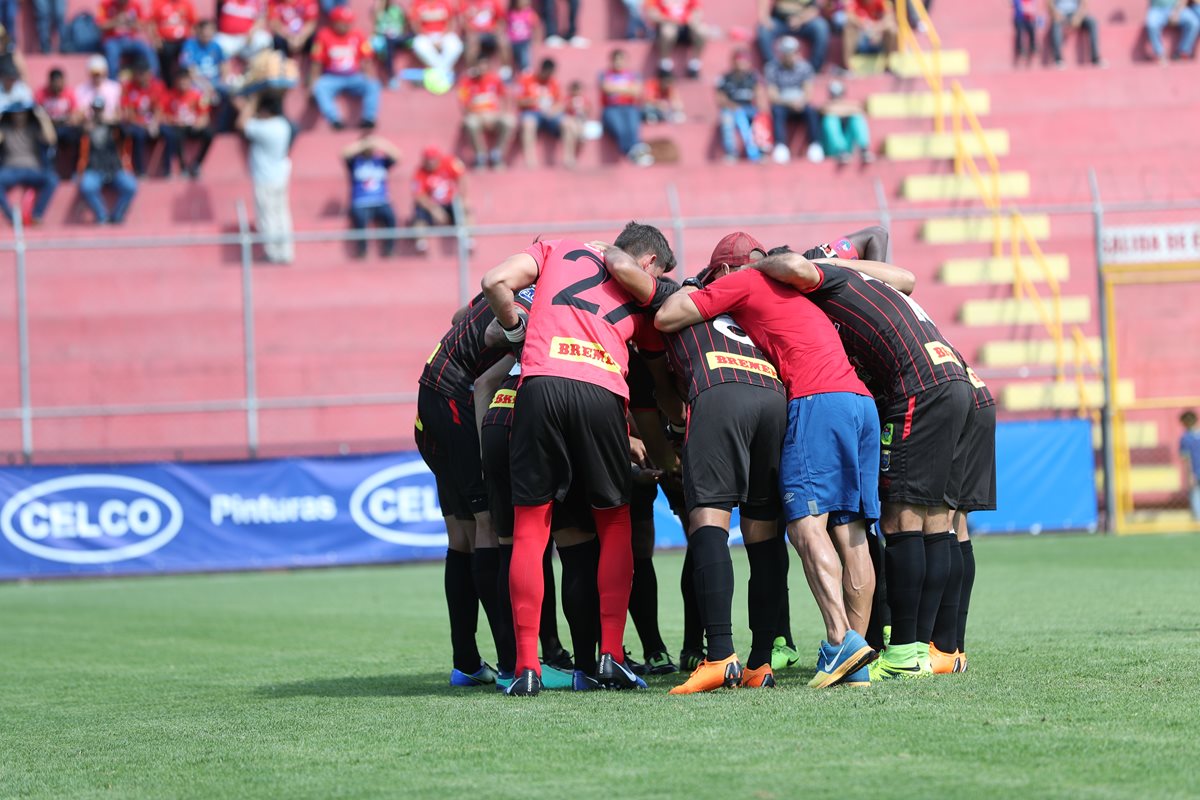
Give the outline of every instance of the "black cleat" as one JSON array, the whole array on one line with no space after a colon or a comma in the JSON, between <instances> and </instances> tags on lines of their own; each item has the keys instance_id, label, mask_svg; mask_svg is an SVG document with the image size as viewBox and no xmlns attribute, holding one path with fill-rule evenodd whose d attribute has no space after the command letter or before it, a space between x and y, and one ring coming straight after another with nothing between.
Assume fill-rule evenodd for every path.
<instances>
[{"instance_id":1,"label":"black cleat","mask_svg":"<svg viewBox=\"0 0 1200 800\"><path fill-rule=\"evenodd\" d=\"M648 667L643 663L638 662L632 658L631 654L628 649L624 649L624 665L634 674L640 676L644 676L648 674Z\"/></svg>"},{"instance_id":2,"label":"black cleat","mask_svg":"<svg viewBox=\"0 0 1200 800\"><path fill-rule=\"evenodd\" d=\"M536 696L542 690L542 683L540 678L536 672L532 669L527 668L514 678L512 682L505 691L506 696Z\"/></svg>"},{"instance_id":3,"label":"black cleat","mask_svg":"<svg viewBox=\"0 0 1200 800\"><path fill-rule=\"evenodd\" d=\"M678 666L680 670L689 673L695 671L706 658L704 649L683 649L680 653Z\"/></svg>"},{"instance_id":4,"label":"black cleat","mask_svg":"<svg viewBox=\"0 0 1200 800\"><path fill-rule=\"evenodd\" d=\"M597 670L596 679L603 689L618 690L646 689L648 685L625 664L616 662L610 654L601 654Z\"/></svg>"},{"instance_id":5,"label":"black cleat","mask_svg":"<svg viewBox=\"0 0 1200 800\"><path fill-rule=\"evenodd\" d=\"M574 672L575 666L570 653L560 646L556 651L547 655L543 659L543 663L547 665L566 672Z\"/></svg>"}]
</instances>

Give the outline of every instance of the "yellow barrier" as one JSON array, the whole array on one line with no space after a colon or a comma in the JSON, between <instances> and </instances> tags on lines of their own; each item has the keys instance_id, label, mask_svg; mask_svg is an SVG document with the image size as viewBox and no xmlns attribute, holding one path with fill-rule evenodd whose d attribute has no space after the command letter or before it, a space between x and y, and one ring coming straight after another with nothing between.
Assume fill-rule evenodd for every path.
<instances>
[{"instance_id":1,"label":"yellow barrier","mask_svg":"<svg viewBox=\"0 0 1200 800\"><path fill-rule=\"evenodd\" d=\"M908 18L908 4L902 0L896 3L896 14L898 26L898 51L912 53L932 92L934 105L934 128L937 133L944 133L944 91L941 64L941 41L924 5L923 0L912 0L912 5L929 38L931 54L928 61Z\"/></svg>"}]
</instances>

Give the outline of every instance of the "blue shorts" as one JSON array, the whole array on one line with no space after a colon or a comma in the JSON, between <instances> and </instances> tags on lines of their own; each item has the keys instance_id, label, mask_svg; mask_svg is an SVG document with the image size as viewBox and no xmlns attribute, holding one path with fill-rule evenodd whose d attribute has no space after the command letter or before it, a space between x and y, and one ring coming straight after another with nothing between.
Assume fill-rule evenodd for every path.
<instances>
[{"instance_id":1,"label":"blue shorts","mask_svg":"<svg viewBox=\"0 0 1200 800\"><path fill-rule=\"evenodd\" d=\"M880 428L878 413L872 398L846 392L834 392L794 399L789 402L787 429L782 450L780 469L780 485L784 511L788 522L808 516L830 515L830 524L842 525L858 519L878 520L880 512L879 490Z\"/></svg>"},{"instance_id":2,"label":"blue shorts","mask_svg":"<svg viewBox=\"0 0 1200 800\"><path fill-rule=\"evenodd\" d=\"M531 110L526 110L521 112L521 116L522 120L529 118L534 120L538 131L545 131L556 137L561 135L562 125L562 114L554 115L550 115L539 111Z\"/></svg>"}]
</instances>

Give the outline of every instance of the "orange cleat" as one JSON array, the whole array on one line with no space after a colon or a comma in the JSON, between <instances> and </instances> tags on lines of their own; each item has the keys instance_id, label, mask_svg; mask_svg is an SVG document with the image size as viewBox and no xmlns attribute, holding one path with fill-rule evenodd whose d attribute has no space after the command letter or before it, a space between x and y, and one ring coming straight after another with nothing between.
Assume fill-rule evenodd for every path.
<instances>
[{"instance_id":1,"label":"orange cleat","mask_svg":"<svg viewBox=\"0 0 1200 800\"><path fill-rule=\"evenodd\" d=\"M756 669L744 669L741 678L741 686L744 688L771 688L776 686L772 668L769 662L762 666Z\"/></svg>"},{"instance_id":2,"label":"orange cleat","mask_svg":"<svg viewBox=\"0 0 1200 800\"><path fill-rule=\"evenodd\" d=\"M931 643L929 649L930 662L933 674L947 674L965 671L965 657L962 653L957 651L949 654L942 652Z\"/></svg>"},{"instance_id":3,"label":"orange cleat","mask_svg":"<svg viewBox=\"0 0 1200 800\"><path fill-rule=\"evenodd\" d=\"M722 688L736 688L742 679L743 669L736 653L727 658L719 661L702 661L685 683L672 688L668 694L679 695L710 691Z\"/></svg>"}]
</instances>

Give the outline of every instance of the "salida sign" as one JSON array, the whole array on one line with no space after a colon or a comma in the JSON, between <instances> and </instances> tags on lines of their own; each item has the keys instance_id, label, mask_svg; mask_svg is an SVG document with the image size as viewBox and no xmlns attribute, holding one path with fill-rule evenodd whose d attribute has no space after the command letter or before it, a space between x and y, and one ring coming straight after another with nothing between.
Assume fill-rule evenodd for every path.
<instances>
[{"instance_id":1,"label":"salida sign","mask_svg":"<svg viewBox=\"0 0 1200 800\"><path fill-rule=\"evenodd\" d=\"M1175 224L1167 225L1122 226L1105 228L1102 239L1102 250L1105 263L1124 264L1157 263L1200 260L1200 224Z\"/></svg>"}]
</instances>

